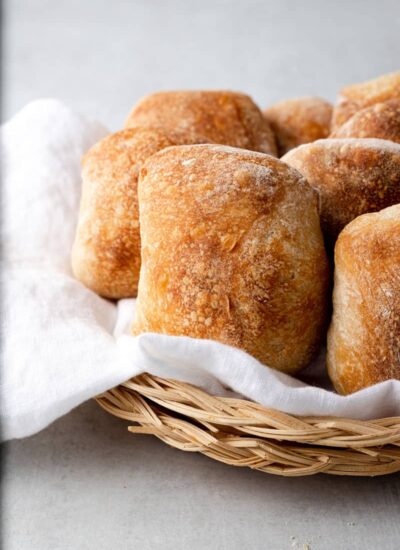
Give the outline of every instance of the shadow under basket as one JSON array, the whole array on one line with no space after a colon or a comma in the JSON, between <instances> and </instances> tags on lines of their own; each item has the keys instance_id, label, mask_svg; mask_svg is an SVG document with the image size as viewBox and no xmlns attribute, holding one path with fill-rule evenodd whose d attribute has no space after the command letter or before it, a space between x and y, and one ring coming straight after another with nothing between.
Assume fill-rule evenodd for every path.
<instances>
[{"instance_id":1,"label":"shadow under basket","mask_svg":"<svg viewBox=\"0 0 400 550\"><path fill-rule=\"evenodd\" d=\"M335 417L299 417L266 408L249 400L212 396L188 383L142 374L95 398L102 408L113 415L133 423L127 429L133 433L154 435L169 445L184 451L197 452L229 465L250 468L273 474L285 476L302 476L323 473L356 476L376 476L400 471L400 417L364 421Z\"/></svg>"}]
</instances>

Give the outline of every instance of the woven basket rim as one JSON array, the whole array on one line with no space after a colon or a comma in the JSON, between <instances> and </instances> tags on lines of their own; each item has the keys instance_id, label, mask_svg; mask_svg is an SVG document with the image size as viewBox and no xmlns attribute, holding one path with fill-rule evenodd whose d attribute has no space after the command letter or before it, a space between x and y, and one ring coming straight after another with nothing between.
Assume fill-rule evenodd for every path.
<instances>
[{"instance_id":1,"label":"woven basket rim","mask_svg":"<svg viewBox=\"0 0 400 550\"><path fill-rule=\"evenodd\" d=\"M226 464L250 468L285 476L311 475L321 472L339 475L373 476L400 471L400 417L389 417L372 420L360 420L330 416L298 416L267 408L250 400L210 395L203 390L188 383L159 377L145 373L131 379L96 398L101 407L111 414L132 423L128 428L131 433L152 434L171 446L182 450L201 453Z\"/></svg>"}]
</instances>

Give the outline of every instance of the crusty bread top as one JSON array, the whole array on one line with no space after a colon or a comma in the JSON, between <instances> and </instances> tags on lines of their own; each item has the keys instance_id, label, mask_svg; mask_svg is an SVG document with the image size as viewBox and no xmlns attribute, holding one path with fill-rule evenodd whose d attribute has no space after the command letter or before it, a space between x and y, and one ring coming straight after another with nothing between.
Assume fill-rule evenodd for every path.
<instances>
[{"instance_id":1,"label":"crusty bread top","mask_svg":"<svg viewBox=\"0 0 400 550\"><path fill-rule=\"evenodd\" d=\"M359 110L365 107L392 99L400 99L400 72L393 72L369 81L348 86L342 89L338 95L337 104L334 108L332 122L332 130L334 131L347 121L354 114Z\"/></svg>"},{"instance_id":2,"label":"crusty bread top","mask_svg":"<svg viewBox=\"0 0 400 550\"><path fill-rule=\"evenodd\" d=\"M376 138L394 141L400 144L400 99L394 99L367 107L357 112L339 128L330 135L330 138Z\"/></svg>"},{"instance_id":3,"label":"crusty bread top","mask_svg":"<svg viewBox=\"0 0 400 550\"><path fill-rule=\"evenodd\" d=\"M348 139L327 139L300 146L286 154L281 160L300 171L311 185L318 191L320 198L321 225L328 243L333 244L339 233L345 225L361 214L375 211L400 202L400 144L391 141L371 138L362 139L350 138Z\"/></svg>"},{"instance_id":4,"label":"crusty bread top","mask_svg":"<svg viewBox=\"0 0 400 550\"><path fill-rule=\"evenodd\" d=\"M361 102L365 105L371 105L372 103L379 102L394 98L394 96L398 97L400 94L400 72L393 72L365 82L353 84L343 88L339 93L339 97L354 101Z\"/></svg>"},{"instance_id":5,"label":"crusty bread top","mask_svg":"<svg viewBox=\"0 0 400 550\"><path fill-rule=\"evenodd\" d=\"M280 157L291 149L300 145L320 139L326 138L329 134L333 107L329 102L321 98L312 96L288 99L272 105L265 110L264 114L274 131L278 147L278 153Z\"/></svg>"},{"instance_id":6,"label":"crusty bread top","mask_svg":"<svg viewBox=\"0 0 400 550\"><path fill-rule=\"evenodd\" d=\"M276 156L277 152L273 132L259 109L250 97L244 94L230 91L174 91L154 93L145 97L135 105L128 117L125 127L142 126L161 127L167 130L180 130L190 135L200 136L204 142L218 143L262 152Z\"/></svg>"}]
</instances>

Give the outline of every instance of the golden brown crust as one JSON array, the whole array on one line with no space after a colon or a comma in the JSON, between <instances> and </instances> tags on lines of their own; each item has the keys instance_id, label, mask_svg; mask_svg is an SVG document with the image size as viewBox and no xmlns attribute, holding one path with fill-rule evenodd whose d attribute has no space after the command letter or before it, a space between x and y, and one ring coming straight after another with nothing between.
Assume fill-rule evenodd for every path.
<instances>
[{"instance_id":1,"label":"golden brown crust","mask_svg":"<svg viewBox=\"0 0 400 550\"><path fill-rule=\"evenodd\" d=\"M223 144L251 150L259 151L276 156L277 152L274 135L269 125L265 120L260 110L249 96L239 93L228 91L171 91L155 93L145 97L134 107L127 119L125 127L141 126L146 127L161 127L167 130L179 130L191 135L200 136L203 142Z\"/></svg>"},{"instance_id":2,"label":"golden brown crust","mask_svg":"<svg viewBox=\"0 0 400 550\"><path fill-rule=\"evenodd\" d=\"M309 362L324 335L327 296L328 268L318 217L316 196L305 180L294 170L270 156L223 146L199 145L167 148L148 159L141 172L139 184L140 217L142 246L142 263L133 333L153 332L213 339L245 350L270 366L286 372L295 372Z\"/></svg>"},{"instance_id":3,"label":"golden brown crust","mask_svg":"<svg viewBox=\"0 0 400 550\"><path fill-rule=\"evenodd\" d=\"M400 143L400 99L376 104L361 110L355 114L343 125L331 134L330 138L375 138L384 139Z\"/></svg>"},{"instance_id":4,"label":"golden brown crust","mask_svg":"<svg viewBox=\"0 0 400 550\"><path fill-rule=\"evenodd\" d=\"M336 106L334 107L332 121L332 131L336 131L341 126L358 111L366 107L393 99L400 99L400 72L396 72L381 76L372 80L358 84L354 84L346 87L341 90L338 97Z\"/></svg>"},{"instance_id":5,"label":"golden brown crust","mask_svg":"<svg viewBox=\"0 0 400 550\"><path fill-rule=\"evenodd\" d=\"M345 395L379 382L393 378L400 379L400 203L377 213L363 215L349 224L339 236L335 250L335 284L333 297L334 311L328 337L328 350L327 361L329 374L337 390Z\"/></svg>"},{"instance_id":6,"label":"golden brown crust","mask_svg":"<svg viewBox=\"0 0 400 550\"><path fill-rule=\"evenodd\" d=\"M276 138L279 156L283 155L290 150L302 144L309 143L319 139L326 138L329 134L332 115L332 105L323 99L316 97L301 97L282 101L271 106L263 112L271 126Z\"/></svg>"},{"instance_id":7,"label":"golden brown crust","mask_svg":"<svg viewBox=\"0 0 400 550\"><path fill-rule=\"evenodd\" d=\"M332 246L338 235L345 225L361 214L375 211L400 202L400 144L378 139L326 139L298 147L284 156L282 160L301 172L311 186L318 191L320 198L320 207L321 225L327 244Z\"/></svg>"},{"instance_id":8,"label":"golden brown crust","mask_svg":"<svg viewBox=\"0 0 400 550\"><path fill-rule=\"evenodd\" d=\"M77 232L72 252L72 265L75 276L89 288L103 296L115 299L136 296L140 265L140 241L137 187L139 172L142 164L149 156L166 147L181 143L190 143L189 138L183 134L167 132L160 129L134 128L124 130L108 136L92 147L83 159L82 184L82 194Z\"/></svg>"}]
</instances>

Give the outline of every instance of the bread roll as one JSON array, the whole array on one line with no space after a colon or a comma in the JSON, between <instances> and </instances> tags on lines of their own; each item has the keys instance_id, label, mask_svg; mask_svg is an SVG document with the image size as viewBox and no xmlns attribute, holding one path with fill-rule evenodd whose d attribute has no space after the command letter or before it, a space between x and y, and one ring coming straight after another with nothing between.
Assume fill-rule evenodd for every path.
<instances>
[{"instance_id":1,"label":"bread roll","mask_svg":"<svg viewBox=\"0 0 400 550\"><path fill-rule=\"evenodd\" d=\"M377 213L360 216L348 225L339 236L335 250L335 283L333 297L333 317L329 332L327 361L329 374L338 392L348 394L379 382L393 378L400 380L400 203Z\"/></svg>"},{"instance_id":2,"label":"bread roll","mask_svg":"<svg viewBox=\"0 0 400 550\"><path fill-rule=\"evenodd\" d=\"M78 225L72 252L72 266L75 276L90 289L105 297L116 299L136 296L140 265L140 243L137 186L140 167L146 158L165 147L180 143L190 142L188 137L183 134L167 133L161 129L135 128L121 131L106 137L89 150L83 160L82 181L82 193Z\"/></svg>"},{"instance_id":3,"label":"bread roll","mask_svg":"<svg viewBox=\"0 0 400 550\"><path fill-rule=\"evenodd\" d=\"M330 128L332 113L332 105L323 99L316 97L303 97L282 101L271 106L263 112L270 125L275 135L278 148L278 153L280 157L291 149L303 144L327 137L330 132Z\"/></svg>"},{"instance_id":4,"label":"bread roll","mask_svg":"<svg viewBox=\"0 0 400 550\"><path fill-rule=\"evenodd\" d=\"M133 108L126 122L126 127L154 127L159 126L168 130L179 130L202 137L203 142L224 144L236 147L258 151L276 156L277 152L273 133L269 125L265 120L261 112L249 96L239 93L227 91L173 91L155 93L145 97Z\"/></svg>"},{"instance_id":5,"label":"bread roll","mask_svg":"<svg viewBox=\"0 0 400 550\"><path fill-rule=\"evenodd\" d=\"M334 107L332 121L332 131L335 131L358 111L366 107L392 99L400 99L400 72L394 72L363 83L350 85L341 90L338 97L336 106Z\"/></svg>"},{"instance_id":6,"label":"bread roll","mask_svg":"<svg viewBox=\"0 0 400 550\"><path fill-rule=\"evenodd\" d=\"M388 140L400 143L400 99L376 104L361 110L355 114L344 124L331 134L330 138L369 138L371 137Z\"/></svg>"},{"instance_id":7,"label":"bread roll","mask_svg":"<svg viewBox=\"0 0 400 550\"><path fill-rule=\"evenodd\" d=\"M248 151L216 145L198 145L167 148L148 159L142 170L139 183L140 218L142 246L142 262L133 334L152 332L212 339L246 350L267 365L285 372L293 373L308 364L324 335L327 296L328 268L318 216L316 195L299 173L273 157Z\"/></svg>"},{"instance_id":8,"label":"bread roll","mask_svg":"<svg viewBox=\"0 0 400 550\"><path fill-rule=\"evenodd\" d=\"M378 139L326 139L296 148L281 159L301 172L312 187L318 191L320 198L321 225L328 246L332 247L339 233L348 223L361 214L379 210L383 208L400 202L400 144Z\"/></svg>"}]
</instances>

